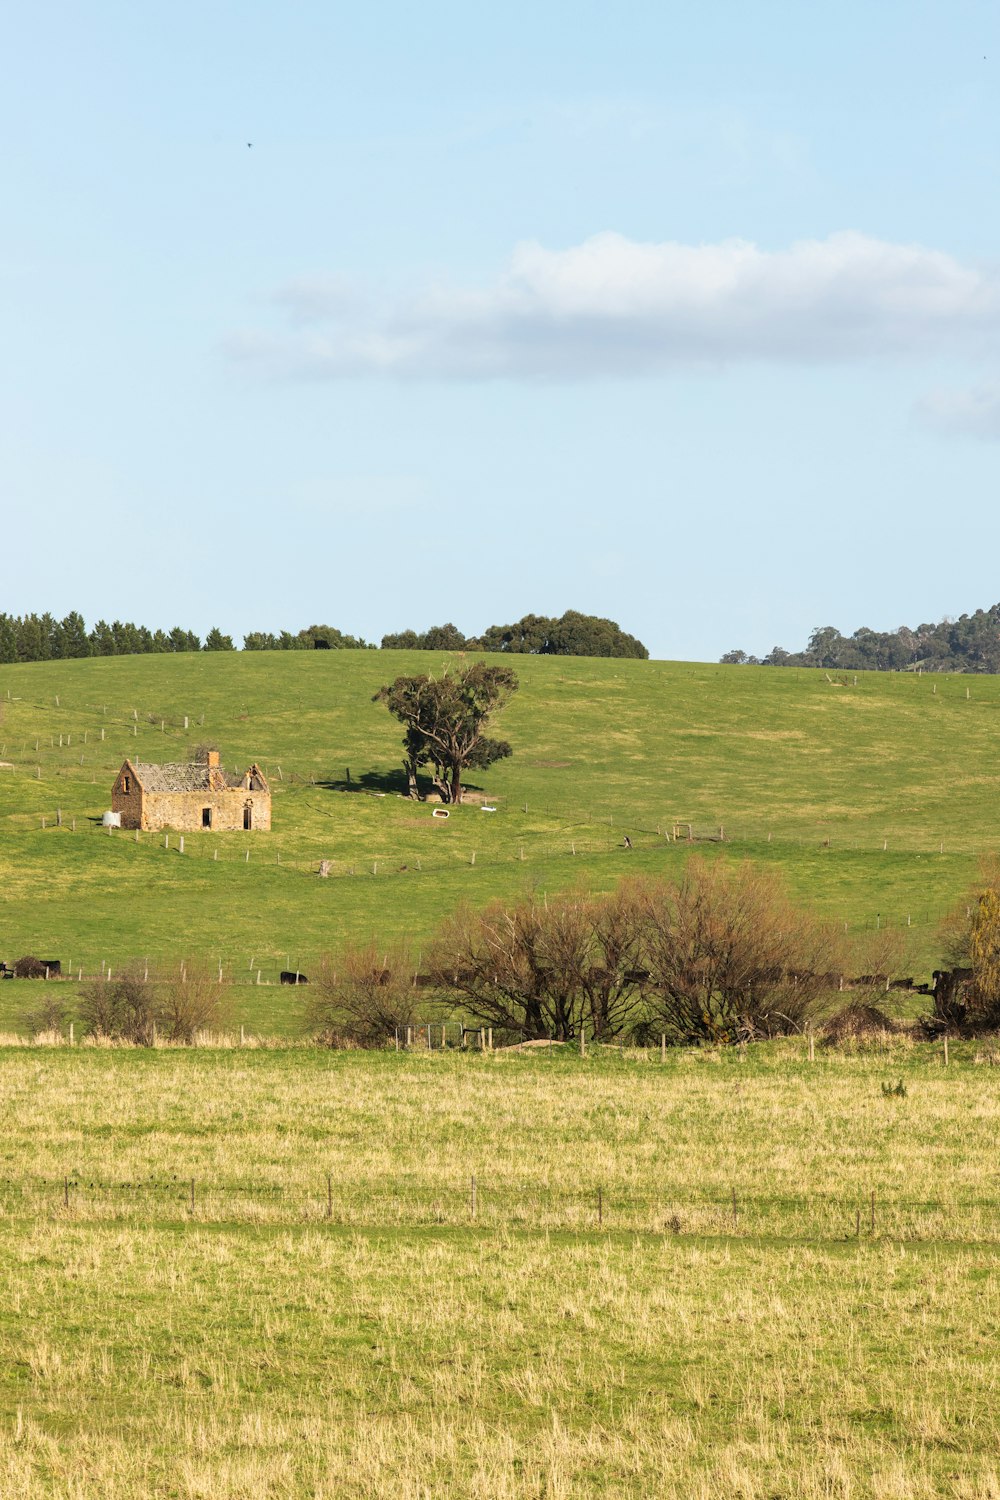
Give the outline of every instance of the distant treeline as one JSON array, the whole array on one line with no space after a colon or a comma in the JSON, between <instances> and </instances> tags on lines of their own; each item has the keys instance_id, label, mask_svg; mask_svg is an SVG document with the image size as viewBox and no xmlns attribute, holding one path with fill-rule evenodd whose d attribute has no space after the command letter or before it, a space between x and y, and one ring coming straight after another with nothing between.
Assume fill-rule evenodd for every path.
<instances>
[{"instance_id":1,"label":"distant treeline","mask_svg":"<svg viewBox=\"0 0 1000 1500\"><path fill-rule=\"evenodd\" d=\"M649 652L642 642L623 631L615 621L568 610L559 618L527 615L514 624L490 626L478 636L466 637L452 623L433 627L424 632L407 631L383 636L381 642L382 649L410 649L436 651L454 650L648 659Z\"/></svg>"},{"instance_id":2,"label":"distant treeline","mask_svg":"<svg viewBox=\"0 0 1000 1500\"><path fill-rule=\"evenodd\" d=\"M739 650L730 651L721 658L722 663L779 666L801 666L843 670L916 671L1000 673L1000 603L990 608L934 624L922 624L913 629L904 625L891 632L879 632L863 627L847 638L832 626L815 628L804 651L791 653L777 646L761 659Z\"/></svg>"},{"instance_id":3,"label":"distant treeline","mask_svg":"<svg viewBox=\"0 0 1000 1500\"><path fill-rule=\"evenodd\" d=\"M205 651L230 651L236 649L232 637L213 627L202 642L197 634L178 626L168 631L154 630L129 622L99 620L89 631L82 616L74 610L61 620L47 613L16 616L0 613L0 663L8 663L109 656ZM569 611L559 619L530 615L510 626L492 626L479 637L467 638L450 623L421 633L410 631L383 637L381 647L443 651L453 650L648 658L648 651L637 639L624 633L615 622ZM249 632L242 642L246 651L337 649L376 649L374 644L327 625L312 625L295 633Z\"/></svg>"},{"instance_id":4,"label":"distant treeline","mask_svg":"<svg viewBox=\"0 0 1000 1500\"><path fill-rule=\"evenodd\" d=\"M230 651L235 649L232 637L213 627L202 642L197 634L178 626L168 631L154 630L129 622L98 621L89 632L82 616L73 611L60 621L50 614L17 616L0 613L0 663L126 655L208 651ZM293 635L284 631L278 636L258 632L244 637L244 650L288 649L292 650L364 648L368 644L328 626L314 625Z\"/></svg>"}]
</instances>

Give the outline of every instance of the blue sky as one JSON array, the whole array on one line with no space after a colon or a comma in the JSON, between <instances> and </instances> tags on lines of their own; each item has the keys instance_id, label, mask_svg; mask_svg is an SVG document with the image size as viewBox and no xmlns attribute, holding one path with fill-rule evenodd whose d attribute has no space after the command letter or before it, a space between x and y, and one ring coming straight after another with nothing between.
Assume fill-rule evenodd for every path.
<instances>
[{"instance_id":1,"label":"blue sky","mask_svg":"<svg viewBox=\"0 0 1000 1500\"><path fill-rule=\"evenodd\" d=\"M799 647L816 624L889 628L983 607L999 600L1000 242L1000 14L986 0L817 7L786 3L449 5L37 4L8 9L0 67L0 401L0 467L5 565L0 607L243 631L327 622L377 640L384 631L452 620L464 629L570 607L615 617L660 656L710 660L729 648Z\"/></svg>"}]
</instances>

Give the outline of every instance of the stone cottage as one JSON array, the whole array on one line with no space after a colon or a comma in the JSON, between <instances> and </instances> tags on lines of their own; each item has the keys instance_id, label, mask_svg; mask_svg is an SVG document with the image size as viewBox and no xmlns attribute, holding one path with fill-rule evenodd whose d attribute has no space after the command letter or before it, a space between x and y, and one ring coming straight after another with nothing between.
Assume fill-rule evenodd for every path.
<instances>
[{"instance_id":1,"label":"stone cottage","mask_svg":"<svg viewBox=\"0 0 1000 1500\"><path fill-rule=\"evenodd\" d=\"M243 775L227 773L221 766L218 751L208 751L206 762L193 764L156 764L125 760L112 790L112 810L121 814L121 827L129 829L157 830L167 828L182 831L209 830L218 831L269 830L271 826L271 796L266 778L255 763Z\"/></svg>"}]
</instances>

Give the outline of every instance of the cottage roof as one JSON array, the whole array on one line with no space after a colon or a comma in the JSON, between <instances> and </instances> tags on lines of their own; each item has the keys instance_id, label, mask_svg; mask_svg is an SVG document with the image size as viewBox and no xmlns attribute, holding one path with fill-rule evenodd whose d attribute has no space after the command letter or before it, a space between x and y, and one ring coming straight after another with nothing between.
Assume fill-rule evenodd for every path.
<instances>
[{"instance_id":1,"label":"cottage roof","mask_svg":"<svg viewBox=\"0 0 1000 1500\"><path fill-rule=\"evenodd\" d=\"M219 768L211 768L205 763L169 763L165 764L145 763L133 761L131 765L136 778L143 789L150 792L181 792L207 790L216 790L220 788L239 789L244 783L244 776L227 772Z\"/></svg>"}]
</instances>

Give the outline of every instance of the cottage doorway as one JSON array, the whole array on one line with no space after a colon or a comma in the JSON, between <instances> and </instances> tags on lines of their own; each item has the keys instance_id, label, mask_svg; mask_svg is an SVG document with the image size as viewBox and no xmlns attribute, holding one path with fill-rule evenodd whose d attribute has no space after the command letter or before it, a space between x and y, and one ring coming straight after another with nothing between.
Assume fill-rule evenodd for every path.
<instances>
[{"instance_id":1,"label":"cottage doorway","mask_svg":"<svg viewBox=\"0 0 1000 1500\"><path fill-rule=\"evenodd\" d=\"M244 830L251 830L252 826L252 803L248 801L244 804L243 817L243 824Z\"/></svg>"},{"instance_id":2,"label":"cottage doorway","mask_svg":"<svg viewBox=\"0 0 1000 1500\"><path fill-rule=\"evenodd\" d=\"M209 807L205 807L202 812L202 828L212 828L212 809Z\"/></svg>"}]
</instances>

